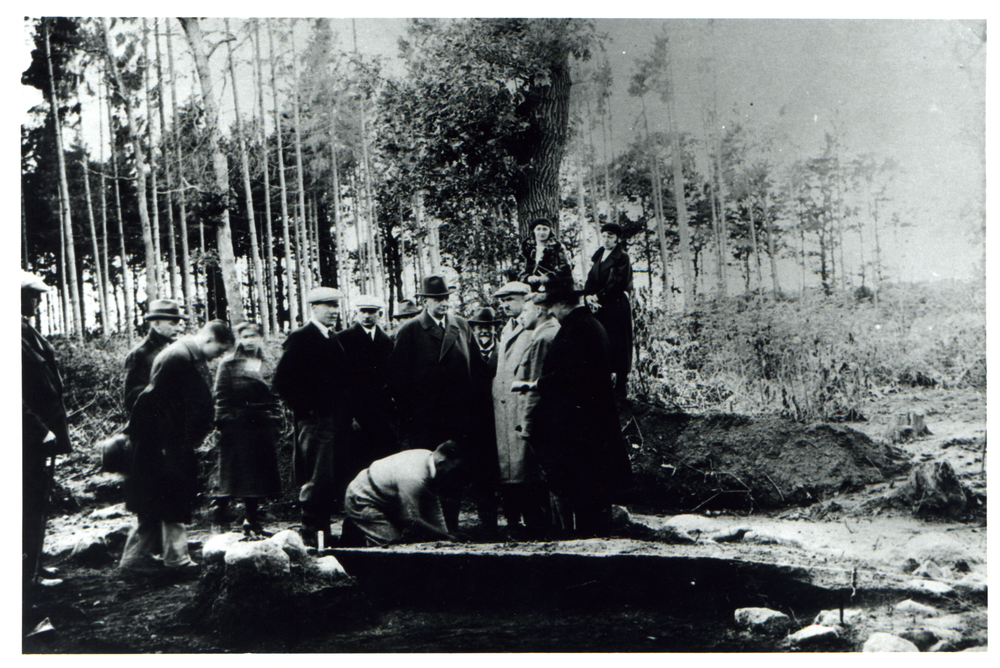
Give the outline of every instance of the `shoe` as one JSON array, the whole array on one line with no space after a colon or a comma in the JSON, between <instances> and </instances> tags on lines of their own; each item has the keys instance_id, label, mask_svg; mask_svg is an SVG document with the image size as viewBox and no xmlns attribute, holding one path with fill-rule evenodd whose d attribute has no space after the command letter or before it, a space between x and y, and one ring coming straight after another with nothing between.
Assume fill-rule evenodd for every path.
<instances>
[{"instance_id":1,"label":"shoe","mask_svg":"<svg viewBox=\"0 0 1000 668\"><path fill-rule=\"evenodd\" d=\"M266 537L270 537L274 535L273 532L270 532L263 529L259 522L252 522L248 519L244 519L242 526L242 530L245 536L248 537L255 535Z\"/></svg>"},{"instance_id":2,"label":"shoe","mask_svg":"<svg viewBox=\"0 0 1000 668\"><path fill-rule=\"evenodd\" d=\"M194 571L200 568L200 564L194 561L189 556L186 560L175 564L165 564L166 569L187 571L190 570Z\"/></svg>"},{"instance_id":3,"label":"shoe","mask_svg":"<svg viewBox=\"0 0 1000 668\"><path fill-rule=\"evenodd\" d=\"M151 574L161 572L164 567L162 561L159 561L150 556L139 557L124 563L119 563L118 567L118 571L122 573L133 574Z\"/></svg>"}]
</instances>

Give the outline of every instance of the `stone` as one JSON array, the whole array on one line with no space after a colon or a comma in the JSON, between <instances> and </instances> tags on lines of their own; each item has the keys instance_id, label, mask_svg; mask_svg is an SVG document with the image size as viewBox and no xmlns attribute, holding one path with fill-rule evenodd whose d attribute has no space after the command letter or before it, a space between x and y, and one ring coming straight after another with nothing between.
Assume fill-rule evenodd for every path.
<instances>
[{"instance_id":1,"label":"stone","mask_svg":"<svg viewBox=\"0 0 1000 668\"><path fill-rule=\"evenodd\" d=\"M941 568L932 560L927 560L918 568L913 573L914 576L927 578L937 580L944 578L945 574Z\"/></svg>"},{"instance_id":2,"label":"stone","mask_svg":"<svg viewBox=\"0 0 1000 668\"><path fill-rule=\"evenodd\" d=\"M803 546L801 542L795 539L764 533L755 530L747 531L743 538L743 542L767 545L777 545L801 549Z\"/></svg>"},{"instance_id":3,"label":"stone","mask_svg":"<svg viewBox=\"0 0 1000 668\"><path fill-rule=\"evenodd\" d=\"M698 540L684 530L673 526L667 525L655 531L651 537L654 541L672 544L695 544Z\"/></svg>"},{"instance_id":4,"label":"stone","mask_svg":"<svg viewBox=\"0 0 1000 668\"><path fill-rule=\"evenodd\" d=\"M923 630L932 635L936 641L947 641L955 644L962 640L962 633L956 630L943 627L936 625L925 625Z\"/></svg>"},{"instance_id":5,"label":"stone","mask_svg":"<svg viewBox=\"0 0 1000 668\"><path fill-rule=\"evenodd\" d=\"M862 648L862 652L918 652L920 651L916 645L908 640L892 634L883 632L875 632L866 640Z\"/></svg>"},{"instance_id":6,"label":"stone","mask_svg":"<svg viewBox=\"0 0 1000 668\"><path fill-rule=\"evenodd\" d=\"M791 627L791 619L783 613L766 608L753 607L737 609L734 614L735 621L737 625L755 632L772 634L785 632Z\"/></svg>"},{"instance_id":7,"label":"stone","mask_svg":"<svg viewBox=\"0 0 1000 668\"><path fill-rule=\"evenodd\" d=\"M954 584L956 590L968 593L985 594L988 592L987 581L987 577L983 574L975 572L971 572L966 574L963 578Z\"/></svg>"},{"instance_id":8,"label":"stone","mask_svg":"<svg viewBox=\"0 0 1000 668\"><path fill-rule=\"evenodd\" d=\"M89 516L91 519L98 520L104 520L122 517L128 515L123 503L113 505L93 510Z\"/></svg>"},{"instance_id":9,"label":"stone","mask_svg":"<svg viewBox=\"0 0 1000 668\"><path fill-rule=\"evenodd\" d=\"M911 599L907 599L895 605L894 610L900 613L916 615L933 616L941 614L940 611L935 608L918 602Z\"/></svg>"},{"instance_id":10,"label":"stone","mask_svg":"<svg viewBox=\"0 0 1000 668\"><path fill-rule=\"evenodd\" d=\"M972 494L958 479L951 465L946 461L931 461L921 463L912 469L906 483L895 490L890 496L910 508L914 516L939 516L958 518L966 514Z\"/></svg>"},{"instance_id":11,"label":"stone","mask_svg":"<svg viewBox=\"0 0 1000 668\"><path fill-rule=\"evenodd\" d=\"M919 651L924 652L937 643L938 639L932 632L926 629L911 629L904 632L900 633L900 637L912 643L917 647Z\"/></svg>"},{"instance_id":12,"label":"stone","mask_svg":"<svg viewBox=\"0 0 1000 668\"><path fill-rule=\"evenodd\" d=\"M618 505L613 505L611 510L612 528L614 530L619 530L627 527L632 523L632 519L630 513L625 507Z\"/></svg>"},{"instance_id":13,"label":"stone","mask_svg":"<svg viewBox=\"0 0 1000 668\"><path fill-rule=\"evenodd\" d=\"M241 539L244 536L240 533L230 532L226 533L212 535L204 545L202 549L202 560L206 563L223 563L225 559L225 554L230 546Z\"/></svg>"},{"instance_id":14,"label":"stone","mask_svg":"<svg viewBox=\"0 0 1000 668\"><path fill-rule=\"evenodd\" d=\"M954 593L954 589L949 585L933 580L914 579L907 582L905 587L912 592L929 595L933 597L945 596Z\"/></svg>"},{"instance_id":15,"label":"stone","mask_svg":"<svg viewBox=\"0 0 1000 668\"><path fill-rule=\"evenodd\" d=\"M241 570L264 576L279 577L290 572L290 560L288 555L274 543L267 540L261 541L239 541L232 543L225 553L225 563L228 569Z\"/></svg>"},{"instance_id":16,"label":"stone","mask_svg":"<svg viewBox=\"0 0 1000 668\"><path fill-rule=\"evenodd\" d=\"M746 533L750 532L752 528L745 526L731 526L718 531L708 538L718 543L731 542L738 542L742 541Z\"/></svg>"},{"instance_id":17,"label":"stone","mask_svg":"<svg viewBox=\"0 0 1000 668\"><path fill-rule=\"evenodd\" d=\"M273 543L283 550L291 559L299 562L308 558L307 548L298 532L291 530L283 530L268 539L268 542Z\"/></svg>"},{"instance_id":18,"label":"stone","mask_svg":"<svg viewBox=\"0 0 1000 668\"><path fill-rule=\"evenodd\" d=\"M821 611L814 620L814 624L817 625L833 627L841 625L841 614L839 609ZM845 608L843 612L843 625L849 625L859 620L864 615L864 610L851 608L847 609Z\"/></svg>"},{"instance_id":19,"label":"stone","mask_svg":"<svg viewBox=\"0 0 1000 668\"><path fill-rule=\"evenodd\" d=\"M955 646L951 643L947 641L942 640L937 642L928 649L927 652L951 652L955 651Z\"/></svg>"},{"instance_id":20,"label":"stone","mask_svg":"<svg viewBox=\"0 0 1000 668\"><path fill-rule=\"evenodd\" d=\"M835 628L826 626L814 625L807 626L788 636L787 640L792 645L805 647L813 644L838 638L839 634Z\"/></svg>"},{"instance_id":21,"label":"stone","mask_svg":"<svg viewBox=\"0 0 1000 668\"><path fill-rule=\"evenodd\" d=\"M968 621L964 615L958 614L951 614L949 615L944 615L933 618L924 619L920 620L920 624L926 626L945 629L949 629L960 632L963 632L969 628Z\"/></svg>"},{"instance_id":22,"label":"stone","mask_svg":"<svg viewBox=\"0 0 1000 668\"><path fill-rule=\"evenodd\" d=\"M349 577L347 573L337 559L333 556L325 556L315 560L315 568L323 575L334 581L344 579Z\"/></svg>"},{"instance_id":23,"label":"stone","mask_svg":"<svg viewBox=\"0 0 1000 668\"><path fill-rule=\"evenodd\" d=\"M76 563L87 566L96 567L100 567L114 562L114 558L111 554L109 547L103 538L90 534L85 534L80 536L73 548L69 558Z\"/></svg>"}]
</instances>

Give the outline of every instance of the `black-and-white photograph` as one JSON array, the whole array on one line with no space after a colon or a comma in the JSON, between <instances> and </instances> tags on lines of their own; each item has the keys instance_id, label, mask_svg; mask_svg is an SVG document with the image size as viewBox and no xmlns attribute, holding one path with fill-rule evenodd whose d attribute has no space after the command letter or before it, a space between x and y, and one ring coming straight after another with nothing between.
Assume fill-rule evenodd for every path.
<instances>
[{"instance_id":1,"label":"black-and-white photograph","mask_svg":"<svg viewBox=\"0 0 1000 668\"><path fill-rule=\"evenodd\" d=\"M15 49L21 141L20 202L22 433L21 654L985 652L987 644L986 18L247 18L25 17Z\"/></svg>"}]
</instances>

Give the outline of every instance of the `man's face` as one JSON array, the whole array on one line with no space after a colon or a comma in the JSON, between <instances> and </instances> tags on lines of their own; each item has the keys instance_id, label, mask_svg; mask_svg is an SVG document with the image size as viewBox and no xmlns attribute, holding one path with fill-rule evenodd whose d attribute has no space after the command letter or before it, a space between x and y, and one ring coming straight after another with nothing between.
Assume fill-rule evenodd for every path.
<instances>
[{"instance_id":1,"label":"man's face","mask_svg":"<svg viewBox=\"0 0 1000 668\"><path fill-rule=\"evenodd\" d=\"M255 354L262 344L263 342L262 336L252 329L245 329L240 335L240 344L245 352L252 354Z\"/></svg>"},{"instance_id":2,"label":"man's face","mask_svg":"<svg viewBox=\"0 0 1000 668\"><path fill-rule=\"evenodd\" d=\"M526 300L524 306L521 316L521 319L527 328L533 328L538 318L539 308L532 300Z\"/></svg>"},{"instance_id":3,"label":"man's face","mask_svg":"<svg viewBox=\"0 0 1000 668\"><path fill-rule=\"evenodd\" d=\"M487 348L492 345L494 332L492 325L484 325L472 324L471 327L474 334L481 348Z\"/></svg>"},{"instance_id":4,"label":"man's face","mask_svg":"<svg viewBox=\"0 0 1000 668\"><path fill-rule=\"evenodd\" d=\"M339 309L339 303L334 301L332 302L312 303L312 309L313 315L317 321L327 327L333 327L336 323L337 316Z\"/></svg>"},{"instance_id":5,"label":"man's face","mask_svg":"<svg viewBox=\"0 0 1000 668\"><path fill-rule=\"evenodd\" d=\"M180 334L184 331L185 327L183 319L156 319L150 321L150 327L159 334L171 340L176 340Z\"/></svg>"},{"instance_id":6,"label":"man's face","mask_svg":"<svg viewBox=\"0 0 1000 668\"><path fill-rule=\"evenodd\" d=\"M371 329L377 324L381 310L374 308L362 308L357 311L355 319L356 322L366 329Z\"/></svg>"},{"instance_id":7,"label":"man's face","mask_svg":"<svg viewBox=\"0 0 1000 668\"><path fill-rule=\"evenodd\" d=\"M21 289L21 315L27 317L33 317L36 313L41 300L41 292L33 289Z\"/></svg>"},{"instance_id":8,"label":"man's face","mask_svg":"<svg viewBox=\"0 0 1000 668\"><path fill-rule=\"evenodd\" d=\"M519 294L501 295L500 300L501 307L505 314L511 317L516 317L520 315L524 309L525 301L525 295Z\"/></svg>"},{"instance_id":9,"label":"man's face","mask_svg":"<svg viewBox=\"0 0 1000 668\"><path fill-rule=\"evenodd\" d=\"M202 350L206 357L210 361L216 359L227 351L231 347L231 343L222 343L212 338L208 338L202 345Z\"/></svg>"},{"instance_id":10,"label":"man's face","mask_svg":"<svg viewBox=\"0 0 1000 668\"><path fill-rule=\"evenodd\" d=\"M548 306L548 312L556 318L560 322L562 322L565 316L574 309L576 305L564 303L556 303Z\"/></svg>"},{"instance_id":11,"label":"man's face","mask_svg":"<svg viewBox=\"0 0 1000 668\"><path fill-rule=\"evenodd\" d=\"M441 297L423 297L423 303L424 307L432 317L439 319L443 318L447 312L449 307L449 294Z\"/></svg>"}]
</instances>

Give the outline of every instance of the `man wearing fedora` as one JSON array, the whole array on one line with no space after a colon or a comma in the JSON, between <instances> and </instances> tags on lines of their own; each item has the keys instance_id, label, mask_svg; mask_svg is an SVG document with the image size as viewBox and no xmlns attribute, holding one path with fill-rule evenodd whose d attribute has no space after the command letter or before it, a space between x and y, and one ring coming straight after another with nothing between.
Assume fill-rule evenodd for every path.
<instances>
[{"instance_id":1,"label":"man wearing fedora","mask_svg":"<svg viewBox=\"0 0 1000 668\"><path fill-rule=\"evenodd\" d=\"M354 404L353 416L358 428L356 432L358 460L354 462L355 473L367 467L373 462L398 452L398 439L392 427L393 406L388 390L388 367L393 345L392 340L381 327L379 322L384 306L381 299L363 294L354 301L355 315L353 325L336 335L343 345L346 356L347 368L346 379L349 385L349 392Z\"/></svg>"},{"instance_id":2,"label":"man wearing fedora","mask_svg":"<svg viewBox=\"0 0 1000 668\"><path fill-rule=\"evenodd\" d=\"M494 309L485 307L478 310L469 322L478 355L472 357L472 379L475 392L474 418L476 431L469 448L470 452L468 474L472 497L476 504L481 527L487 532L495 532L497 525L497 496L499 480L499 469L497 457L493 405L491 388L497 365L497 348L495 340L495 328L498 323Z\"/></svg>"},{"instance_id":3,"label":"man wearing fedora","mask_svg":"<svg viewBox=\"0 0 1000 668\"><path fill-rule=\"evenodd\" d=\"M336 324L343 295L339 289L321 286L311 289L307 296L312 312L310 320L302 327L290 333L284 343L282 356L276 368L273 385L275 390L293 412L295 421L295 450L293 458L293 475L299 490L303 541L310 546L318 546L317 533L321 531L326 545L330 537L330 517L341 505L348 484L354 476L356 457L352 430L353 404L351 399L346 356L343 346L333 328Z\"/></svg>"},{"instance_id":4,"label":"man wearing fedora","mask_svg":"<svg viewBox=\"0 0 1000 668\"><path fill-rule=\"evenodd\" d=\"M144 341L129 353L125 360L124 405L127 413L131 414L136 399L149 383L151 370L156 356L168 345L174 342L185 327L185 322L190 318L184 314L179 303L168 299L153 300L144 318L149 324L149 331Z\"/></svg>"},{"instance_id":5,"label":"man wearing fedora","mask_svg":"<svg viewBox=\"0 0 1000 668\"><path fill-rule=\"evenodd\" d=\"M398 304L398 309L392 316L393 323L387 332L393 340L400 327L407 321L420 315L421 309L413 299L403 299Z\"/></svg>"},{"instance_id":6,"label":"man wearing fedora","mask_svg":"<svg viewBox=\"0 0 1000 668\"><path fill-rule=\"evenodd\" d=\"M72 450L63 398L63 387L53 347L35 330L30 321L36 314L43 293L50 290L37 275L22 271L21 286L22 390L22 577L23 588L28 589L37 584L59 584L59 579L44 576L48 573L40 565L43 548L47 510L54 469L54 460L57 455L68 453Z\"/></svg>"},{"instance_id":7,"label":"man wearing fedora","mask_svg":"<svg viewBox=\"0 0 1000 668\"><path fill-rule=\"evenodd\" d=\"M472 334L466 319L449 312L448 300L454 289L447 287L443 276L424 277L421 290L416 296L422 300L424 312L403 325L397 333L390 361L390 390L400 416L401 442L403 449L423 449L432 450L445 441L454 440L463 448L468 448L474 431L474 392L472 382ZM458 508L452 501L445 504L445 515L451 529L457 524Z\"/></svg>"},{"instance_id":8,"label":"man wearing fedora","mask_svg":"<svg viewBox=\"0 0 1000 668\"><path fill-rule=\"evenodd\" d=\"M527 383L519 389L535 389L539 396L528 417L530 424L529 444L538 461L550 492L557 527L566 535L589 537L611 535L611 498L628 484L631 474L627 451L620 431L614 394L607 333L588 308L581 303L582 290L575 290L572 279L557 278L549 281L539 302L559 321L560 326L542 363L541 374L536 383Z\"/></svg>"}]
</instances>

